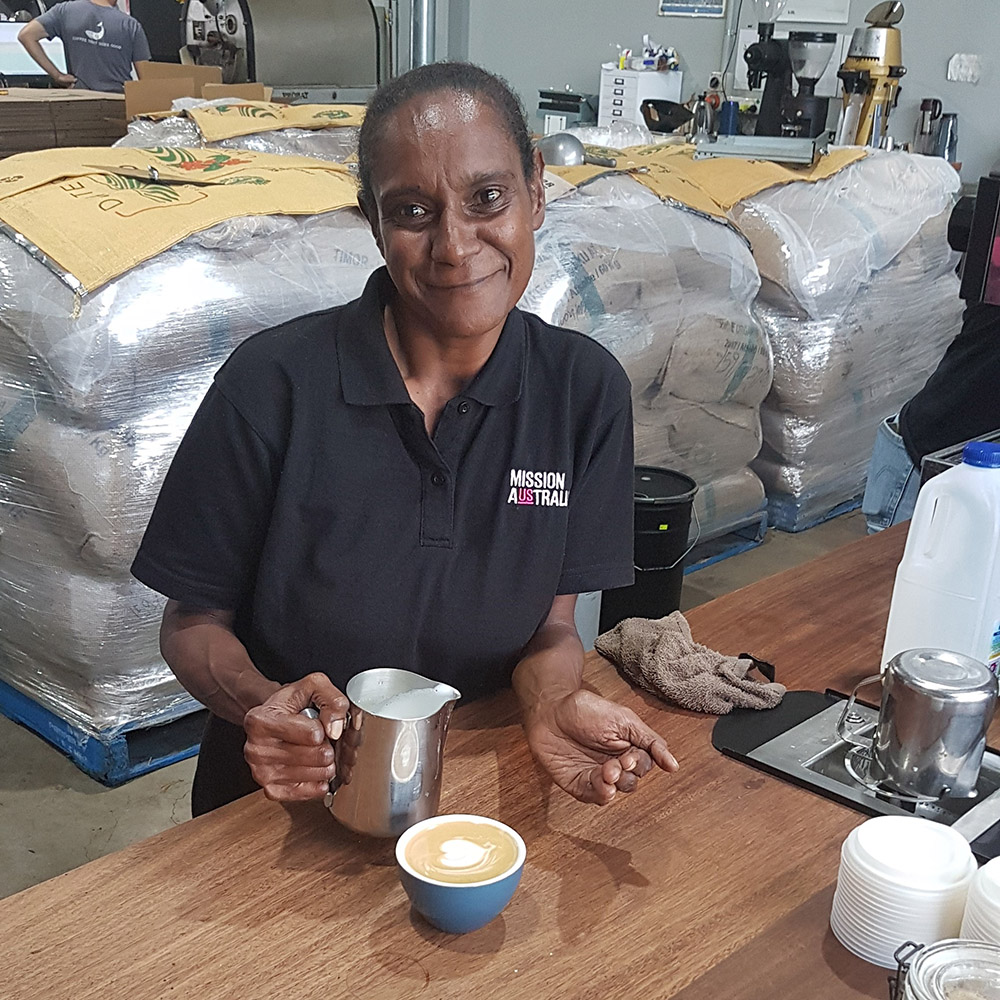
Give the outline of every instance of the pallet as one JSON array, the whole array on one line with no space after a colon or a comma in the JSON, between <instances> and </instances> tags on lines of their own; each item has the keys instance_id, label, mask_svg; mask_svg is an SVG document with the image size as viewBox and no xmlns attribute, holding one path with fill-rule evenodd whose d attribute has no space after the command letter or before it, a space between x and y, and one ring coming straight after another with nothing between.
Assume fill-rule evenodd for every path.
<instances>
[{"instance_id":1,"label":"pallet","mask_svg":"<svg viewBox=\"0 0 1000 1000\"><path fill-rule=\"evenodd\" d=\"M116 787L138 776L195 755L198 751L207 713L193 701L172 708L159 720L145 720L97 734L87 733L58 716L6 682L0 681L0 714L25 727L62 752L83 772L108 787Z\"/></svg>"},{"instance_id":2,"label":"pallet","mask_svg":"<svg viewBox=\"0 0 1000 1000\"><path fill-rule=\"evenodd\" d=\"M754 513L752 520L718 537L697 543L688 557L684 571L685 575L715 564L725 559L757 547L763 542L768 524L767 509Z\"/></svg>"}]
</instances>

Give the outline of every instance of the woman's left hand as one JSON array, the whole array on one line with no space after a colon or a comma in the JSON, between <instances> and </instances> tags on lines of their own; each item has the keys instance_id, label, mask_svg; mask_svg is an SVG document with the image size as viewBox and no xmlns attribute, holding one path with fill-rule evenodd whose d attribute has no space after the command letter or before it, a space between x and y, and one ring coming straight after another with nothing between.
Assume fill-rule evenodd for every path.
<instances>
[{"instance_id":1,"label":"woman's left hand","mask_svg":"<svg viewBox=\"0 0 1000 1000\"><path fill-rule=\"evenodd\" d=\"M668 772L677 771L679 766L662 737L640 720L634 712L586 690L579 689L536 710L526 722L527 739L532 753L558 786L582 802L606 804L612 801L617 792L632 792L642 777L655 765Z\"/></svg>"}]
</instances>

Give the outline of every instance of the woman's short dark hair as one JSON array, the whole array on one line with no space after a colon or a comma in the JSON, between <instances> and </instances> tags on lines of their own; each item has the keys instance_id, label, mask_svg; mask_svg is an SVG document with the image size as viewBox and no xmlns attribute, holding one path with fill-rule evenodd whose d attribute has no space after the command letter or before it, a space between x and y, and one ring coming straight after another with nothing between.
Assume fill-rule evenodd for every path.
<instances>
[{"instance_id":1,"label":"woman's short dark hair","mask_svg":"<svg viewBox=\"0 0 1000 1000\"><path fill-rule=\"evenodd\" d=\"M438 62L413 69L381 86L369 100L364 121L360 130L358 149L359 198L366 209L374 206L372 176L377 148L384 134L389 117L400 107L418 96L445 91L468 94L478 98L493 108L518 151L525 179L530 181L534 173L534 149L521 102L508 83L498 76L468 62Z\"/></svg>"}]
</instances>

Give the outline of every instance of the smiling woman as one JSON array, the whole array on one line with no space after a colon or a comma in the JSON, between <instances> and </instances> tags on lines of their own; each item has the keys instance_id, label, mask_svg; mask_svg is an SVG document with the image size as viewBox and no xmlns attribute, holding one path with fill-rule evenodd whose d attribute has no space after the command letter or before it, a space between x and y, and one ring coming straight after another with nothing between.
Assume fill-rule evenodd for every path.
<instances>
[{"instance_id":1,"label":"smiling woman","mask_svg":"<svg viewBox=\"0 0 1000 1000\"><path fill-rule=\"evenodd\" d=\"M497 78L469 64L438 64L417 70L390 83L372 101L359 136L359 205L368 219L397 294L386 307L385 324L390 346L412 399L423 411L430 434L444 405L487 362L509 314L527 287L534 261L534 233L544 220L544 196L539 167L517 98ZM424 354L440 355L445 350L450 377L441 381L439 366L422 364ZM405 344L398 331L406 329Z\"/></svg>"},{"instance_id":2,"label":"smiling woman","mask_svg":"<svg viewBox=\"0 0 1000 1000\"><path fill-rule=\"evenodd\" d=\"M665 742L633 713L582 689L583 650L572 619L577 593L626 585L632 581L632 422L628 379L614 358L588 337L551 326L515 307L533 271L535 232L545 219L541 172L519 103L503 81L467 64L433 64L395 79L373 97L359 140L360 204L386 262L357 301L266 330L241 345L218 374L174 459L132 569L137 578L169 597L161 634L162 654L183 684L212 710L194 786L194 812L202 812L260 787L274 800L322 798L335 774L333 746L344 731L346 682L361 670L390 664L454 685L469 699L512 683L523 706L526 737L539 763L558 785L585 802L608 803L652 768L676 769ZM311 703L319 709L318 721L298 714Z\"/></svg>"}]
</instances>

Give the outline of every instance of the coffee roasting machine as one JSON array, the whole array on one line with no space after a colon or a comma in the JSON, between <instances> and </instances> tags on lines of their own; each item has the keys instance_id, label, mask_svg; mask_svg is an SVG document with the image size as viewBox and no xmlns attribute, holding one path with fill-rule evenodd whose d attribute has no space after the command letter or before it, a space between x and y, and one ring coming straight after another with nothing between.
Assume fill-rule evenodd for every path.
<instances>
[{"instance_id":1,"label":"coffee roasting machine","mask_svg":"<svg viewBox=\"0 0 1000 1000\"><path fill-rule=\"evenodd\" d=\"M259 82L273 88L274 96L301 103L364 102L377 86L396 72L393 62L393 0L380 5L369 0L186 0L182 20L181 56L199 65L220 65L225 83Z\"/></svg>"}]
</instances>

